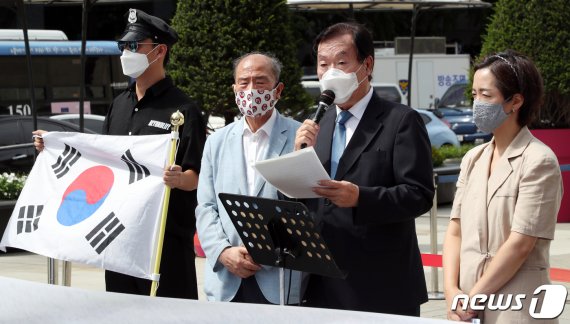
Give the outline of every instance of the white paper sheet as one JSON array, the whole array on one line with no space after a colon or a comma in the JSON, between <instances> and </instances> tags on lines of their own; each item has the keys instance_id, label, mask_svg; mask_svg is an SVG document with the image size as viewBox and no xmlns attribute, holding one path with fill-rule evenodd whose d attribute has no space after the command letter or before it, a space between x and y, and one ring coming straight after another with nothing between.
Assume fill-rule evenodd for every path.
<instances>
[{"instance_id":1,"label":"white paper sheet","mask_svg":"<svg viewBox=\"0 0 570 324\"><path fill-rule=\"evenodd\" d=\"M315 198L320 197L312 191L312 187L318 187L318 180L330 180L330 177L322 165L312 146L279 157L258 162L254 164L254 168L261 174L264 179L288 197L293 198Z\"/></svg>"}]
</instances>

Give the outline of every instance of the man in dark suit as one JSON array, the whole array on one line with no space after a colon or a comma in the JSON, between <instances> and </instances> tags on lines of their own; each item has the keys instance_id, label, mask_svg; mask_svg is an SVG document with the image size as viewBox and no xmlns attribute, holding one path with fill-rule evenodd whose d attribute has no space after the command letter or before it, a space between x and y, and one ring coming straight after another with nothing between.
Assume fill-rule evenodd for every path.
<instances>
[{"instance_id":1,"label":"man in dark suit","mask_svg":"<svg viewBox=\"0 0 570 324\"><path fill-rule=\"evenodd\" d=\"M307 306L419 316L421 304L427 301L426 284L415 229L415 218L431 209L434 193L430 142L423 122L419 114L409 107L384 100L374 93L370 83L374 62L374 51L371 33L363 26L355 23L340 23L329 27L318 35L314 44L317 54L317 70L322 90L328 89L336 92L335 107L328 108L319 125L307 119L297 132L295 146L298 150L303 143L314 147L321 162L334 180L320 181L321 187L313 190L323 198L309 200L307 204L339 267L347 272L347 278L338 279L314 275L310 276L305 297Z\"/></svg>"}]
</instances>

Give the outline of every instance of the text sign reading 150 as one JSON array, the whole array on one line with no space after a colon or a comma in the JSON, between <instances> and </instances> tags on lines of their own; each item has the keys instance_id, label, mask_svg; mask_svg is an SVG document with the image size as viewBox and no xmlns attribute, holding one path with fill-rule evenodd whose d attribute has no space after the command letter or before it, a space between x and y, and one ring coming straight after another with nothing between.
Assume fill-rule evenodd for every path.
<instances>
[{"instance_id":1,"label":"text sign reading 150","mask_svg":"<svg viewBox=\"0 0 570 324\"><path fill-rule=\"evenodd\" d=\"M27 104L18 104L16 105L10 105L7 107L9 111L9 115L31 115L31 109L29 105Z\"/></svg>"}]
</instances>

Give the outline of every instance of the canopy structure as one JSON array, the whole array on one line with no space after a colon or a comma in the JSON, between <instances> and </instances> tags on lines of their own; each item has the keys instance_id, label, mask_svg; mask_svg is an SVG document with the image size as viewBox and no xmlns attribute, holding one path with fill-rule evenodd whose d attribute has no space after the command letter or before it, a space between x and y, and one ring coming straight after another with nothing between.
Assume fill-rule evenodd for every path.
<instances>
[{"instance_id":1,"label":"canopy structure","mask_svg":"<svg viewBox=\"0 0 570 324\"><path fill-rule=\"evenodd\" d=\"M33 4L56 5L68 5L72 4L81 5L85 2L89 2L90 4L99 3L114 3L137 2L146 1L144 0L13 0L15 1L22 2L26 4Z\"/></svg>"},{"instance_id":2,"label":"canopy structure","mask_svg":"<svg viewBox=\"0 0 570 324\"><path fill-rule=\"evenodd\" d=\"M412 15L410 39L411 42L408 69L408 82L407 103L411 106L411 93L412 81L411 83L414 48L414 43L417 19L419 12L424 10L439 9L451 9L482 8L491 7L491 4L480 0L354 0L350 1L344 0L288 0L287 3L292 9L316 12L318 11L347 10L351 12L351 14L355 11L412 11Z\"/></svg>"},{"instance_id":3,"label":"canopy structure","mask_svg":"<svg viewBox=\"0 0 570 324\"><path fill-rule=\"evenodd\" d=\"M414 6L439 7L437 8L448 9L472 7L490 7L490 4L480 0L354 0L350 1L342 0L288 0L287 2L290 7L294 9L307 10L344 10L348 9L357 10L412 10Z\"/></svg>"}]
</instances>

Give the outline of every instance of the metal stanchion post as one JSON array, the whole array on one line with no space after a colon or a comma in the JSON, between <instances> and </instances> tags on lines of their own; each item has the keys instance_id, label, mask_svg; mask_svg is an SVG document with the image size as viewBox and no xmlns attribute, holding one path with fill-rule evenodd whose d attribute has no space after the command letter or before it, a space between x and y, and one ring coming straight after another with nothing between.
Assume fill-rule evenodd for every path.
<instances>
[{"instance_id":1,"label":"metal stanchion post","mask_svg":"<svg viewBox=\"0 0 570 324\"><path fill-rule=\"evenodd\" d=\"M438 254L437 229L437 197L438 177L437 173L434 173L434 194L433 203L432 207L430 211L430 240L431 254ZM431 267L431 291L429 294L429 299L444 299L443 293L439 291L438 276L438 267Z\"/></svg>"},{"instance_id":2,"label":"metal stanchion post","mask_svg":"<svg viewBox=\"0 0 570 324\"><path fill-rule=\"evenodd\" d=\"M58 285L58 267L57 260L52 258L48 258L48 284Z\"/></svg>"},{"instance_id":3,"label":"metal stanchion post","mask_svg":"<svg viewBox=\"0 0 570 324\"><path fill-rule=\"evenodd\" d=\"M72 263L68 261L61 261L63 262L62 271L62 285L65 286L71 286L71 275L72 269L71 267Z\"/></svg>"}]
</instances>

